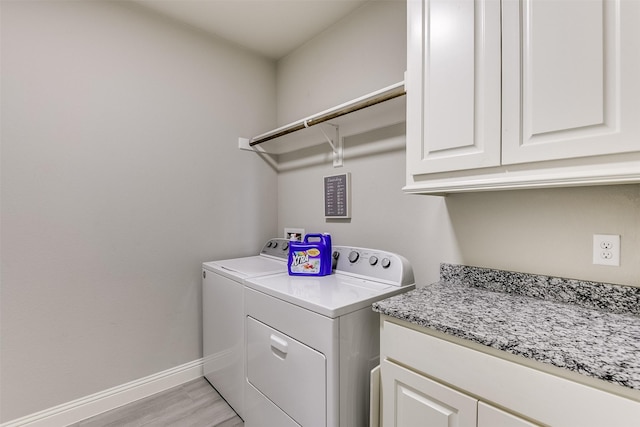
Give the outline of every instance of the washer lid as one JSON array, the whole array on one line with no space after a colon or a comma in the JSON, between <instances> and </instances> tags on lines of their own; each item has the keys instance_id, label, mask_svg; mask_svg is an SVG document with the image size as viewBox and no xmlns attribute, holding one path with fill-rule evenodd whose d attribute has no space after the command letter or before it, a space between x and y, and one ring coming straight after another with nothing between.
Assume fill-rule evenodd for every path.
<instances>
[{"instance_id":1,"label":"washer lid","mask_svg":"<svg viewBox=\"0 0 640 427\"><path fill-rule=\"evenodd\" d=\"M339 273L326 276L291 276L287 273L261 277L246 280L246 286L256 290L328 317L333 318L370 306L374 302L413 289L413 285L402 287L344 275Z\"/></svg>"},{"instance_id":2,"label":"washer lid","mask_svg":"<svg viewBox=\"0 0 640 427\"><path fill-rule=\"evenodd\" d=\"M236 277L246 278L285 272L287 271L287 265L286 260L278 260L269 257L257 255L257 256L246 257L208 262L203 264L204 269L219 272L226 275L232 275Z\"/></svg>"}]
</instances>

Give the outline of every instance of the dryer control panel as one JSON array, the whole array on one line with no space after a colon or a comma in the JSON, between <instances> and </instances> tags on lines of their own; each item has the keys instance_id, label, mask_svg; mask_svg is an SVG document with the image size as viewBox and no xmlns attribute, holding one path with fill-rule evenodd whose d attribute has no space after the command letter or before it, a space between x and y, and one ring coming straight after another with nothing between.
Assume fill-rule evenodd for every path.
<instances>
[{"instance_id":1,"label":"dryer control panel","mask_svg":"<svg viewBox=\"0 0 640 427\"><path fill-rule=\"evenodd\" d=\"M336 273L345 274L356 277L360 277L367 279L375 280L397 286L402 286L413 285L415 281L412 268L408 260L399 254L373 249L343 246L334 246L333 251L333 255Z\"/></svg>"}]
</instances>

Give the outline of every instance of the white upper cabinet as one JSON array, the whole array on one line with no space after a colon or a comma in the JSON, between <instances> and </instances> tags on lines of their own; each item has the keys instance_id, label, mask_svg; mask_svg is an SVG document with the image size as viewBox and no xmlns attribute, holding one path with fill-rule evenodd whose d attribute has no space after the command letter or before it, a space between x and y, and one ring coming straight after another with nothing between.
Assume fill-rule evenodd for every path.
<instances>
[{"instance_id":1,"label":"white upper cabinet","mask_svg":"<svg viewBox=\"0 0 640 427\"><path fill-rule=\"evenodd\" d=\"M583 0L577 1L555 0L503 1L503 135L503 164L508 164L626 152L640 150L640 119L638 105L640 70L637 63L640 50L637 11L628 11L627 7L637 8L636 1Z\"/></svg>"},{"instance_id":2,"label":"white upper cabinet","mask_svg":"<svg viewBox=\"0 0 640 427\"><path fill-rule=\"evenodd\" d=\"M640 0L408 0L407 139L407 191L433 193L498 189L640 182Z\"/></svg>"},{"instance_id":3,"label":"white upper cabinet","mask_svg":"<svg viewBox=\"0 0 640 427\"><path fill-rule=\"evenodd\" d=\"M496 142L500 137L500 3L496 0L435 0L415 1L409 0L407 5L408 11L408 64L406 82L407 93L412 95L407 99L407 137L412 143L407 146L409 172L418 174L500 165L500 147Z\"/></svg>"}]
</instances>

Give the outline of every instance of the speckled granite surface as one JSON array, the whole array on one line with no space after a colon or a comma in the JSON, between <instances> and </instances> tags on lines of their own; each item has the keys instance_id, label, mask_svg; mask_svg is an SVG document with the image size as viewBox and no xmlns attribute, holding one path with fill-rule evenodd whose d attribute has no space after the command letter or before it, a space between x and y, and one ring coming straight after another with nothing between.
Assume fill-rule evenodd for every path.
<instances>
[{"instance_id":1,"label":"speckled granite surface","mask_svg":"<svg viewBox=\"0 0 640 427\"><path fill-rule=\"evenodd\" d=\"M375 311L413 323L498 349L627 387L640 390L640 288L588 282L447 264L442 264L440 282L378 302L373 305Z\"/></svg>"}]
</instances>

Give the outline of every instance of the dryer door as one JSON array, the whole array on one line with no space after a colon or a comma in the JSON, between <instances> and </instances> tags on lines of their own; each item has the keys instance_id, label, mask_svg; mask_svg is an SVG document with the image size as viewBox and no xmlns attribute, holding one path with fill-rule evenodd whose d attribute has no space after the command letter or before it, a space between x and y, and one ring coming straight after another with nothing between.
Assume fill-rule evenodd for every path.
<instances>
[{"instance_id":1,"label":"dryer door","mask_svg":"<svg viewBox=\"0 0 640 427\"><path fill-rule=\"evenodd\" d=\"M326 359L323 354L249 316L247 320L247 378L251 384L298 423L306 427L326 426Z\"/></svg>"}]
</instances>

